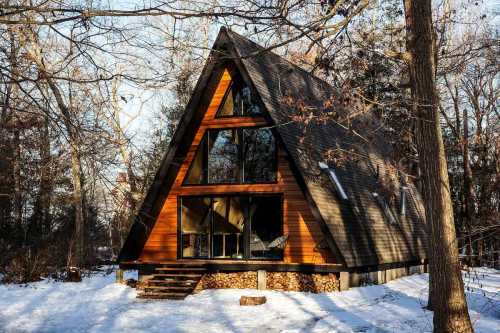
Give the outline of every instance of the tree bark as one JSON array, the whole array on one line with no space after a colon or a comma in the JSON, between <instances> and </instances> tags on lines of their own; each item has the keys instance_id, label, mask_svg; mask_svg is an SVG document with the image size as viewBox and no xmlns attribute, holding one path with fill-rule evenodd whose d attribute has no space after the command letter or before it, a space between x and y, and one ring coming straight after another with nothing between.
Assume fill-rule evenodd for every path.
<instances>
[{"instance_id":1,"label":"tree bark","mask_svg":"<svg viewBox=\"0 0 500 333\"><path fill-rule=\"evenodd\" d=\"M21 156L20 129L15 128L13 132L13 141L12 146L14 150L14 154L12 162L13 163L14 193L14 220L17 225L22 225L23 217L22 210L23 206L22 197L22 190L21 185L22 181L21 168Z\"/></svg>"},{"instance_id":2,"label":"tree bark","mask_svg":"<svg viewBox=\"0 0 500 333\"><path fill-rule=\"evenodd\" d=\"M73 190L73 203L75 211L75 234L74 238L75 248L75 260L74 264L79 267L84 266L85 256L85 240L83 206L82 177L81 160L79 150L79 138L73 123L70 110L64 101L59 88L44 71L44 75L46 79L50 89L55 97L58 107L61 112L66 129L68 133L70 149Z\"/></svg>"},{"instance_id":3,"label":"tree bark","mask_svg":"<svg viewBox=\"0 0 500 333\"><path fill-rule=\"evenodd\" d=\"M11 221L14 205L14 161L15 158L14 153L15 147L13 147L13 135L12 130L8 128L8 123L12 122L13 114L11 106L15 88L15 84L12 82L5 86L5 90L0 103L1 107L0 118L0 228L7 228L7 224ZM13 81L17 78L17 61L18 47L15 41L14 36L9 30L10 44L10 54L9 59L10 71L9 75L12 77Z\"/></svg>"},{"instance_id":4,"label":"tree bark","mask_svg":"<svg viewBox=\"0 0 500 333\"><path fill-rule=\"evenodd\" d=\"M49 121L47 116L45 115L43 127L41 132L40 145L41 169L41 178L39 202L40 218L40 226L43 234L47 235L51 232L50 210L52 187L52 181L50 175L50 161L51 157L50 148L51 150L50 144Z\"/></svg>"},{"instance_id":5,"label":"tree bark","mask_svg":"<svg viewBox=\"0 0 500 333\"><path fill-rule=\"evenodd\" d=\"M27 29L18 35L21 41L25 46L27 52L27 56L36 66L41 78L43 78L47 84L48 88L52 93L54 97L59 110L68 135L68 142L70 147L71 165L73 189L73 204L75 212L75 233L74 240L75 248L73 264L80 267L84 265L85 254L84 213L83 215L84 201L82 186L83 180L80 154L79 147L80 142L77 128L73 122L74 116L73 111L65 102L61 91L51 74L50 69L46 65L47 63L43 57L36 32L30 29Z\"/></svg>"},{"instance_id":6,"label":"tree bark","mask_svg":"<svg viewBox=\"0 0 500 333\"><path fill-rule=\"evenodd\" d=\"M407 29L407 41L410 54L410 73L413 104L413 110L416 117L416 139L423 184L423 193L426 211L426 219L429 226L430 249L429 253L430 263L430 304L434 313L434 332L473 332L468 312L458 255L458 247L453 216L453 210L450 193L448 174L438 108L438 101L435 85L435 70L434 45L431 4L431 0L404 0Z\"/></svg>"},{"instance_id":7,"label":"tree bark","mask_svg":"<svg viewBox=\"0 0 500 333\"><path fill-rule=\"evenodd\" d=\"M472 235L471 235L473 228L474 220L474 196L472 184L472 170L470 165L469 152L469 140L468 111L466 107L463 110L463 138L462 142L463 148L462 150L463 154L463 167L464 171L463 178L463 186L464 204L463 206L467 229L468 234L467 237L469 239L468 244L468 254L472 256ZM468 258L472 263L472 257Z\"/></svg>"}]
</instances>

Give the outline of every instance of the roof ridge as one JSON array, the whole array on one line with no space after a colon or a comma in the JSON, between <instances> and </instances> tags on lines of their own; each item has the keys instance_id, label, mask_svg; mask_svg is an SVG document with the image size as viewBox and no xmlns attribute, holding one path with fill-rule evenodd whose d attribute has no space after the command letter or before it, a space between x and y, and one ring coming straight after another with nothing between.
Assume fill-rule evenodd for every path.
<instances>
[{"instance_id":1,"label":"roof ridge","mask_svg":"<svg viewBox=\"0 0 500 333\"><path fill-rule=\"evenodd\" d=\"M252 44L256 48L263 52L269 53L277 57L281 60L285 62L289 65L302 72L308 75L312 78L319 81L324 84L328 85L332 89L337 90L334 86L327 81L315 75L294 63L273 51L273 49L266 48L258 44L247 37L240 34L234 31L229 28L222 27L220 32L224 31L228 34L229 38L236 37L241 39ZM237 47L236 50L241 59L246 56L241 55ZM235 44L233 40L234 45Z\"/></svg>"}]
</instances>

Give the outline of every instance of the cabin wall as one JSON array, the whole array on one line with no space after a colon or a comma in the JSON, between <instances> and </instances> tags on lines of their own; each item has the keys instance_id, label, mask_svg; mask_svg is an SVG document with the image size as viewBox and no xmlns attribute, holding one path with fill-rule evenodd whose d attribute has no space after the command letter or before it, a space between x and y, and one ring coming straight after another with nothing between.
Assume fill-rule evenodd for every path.
<instances>
[{"instance_id":1,"label":"cabin wall","mask_svg":"<svg viewBox=\"0 0 500 333\"><path fill-rule=\"evenodd\" d=\"M290 236L284 252L284 262L291 263L334 263L335 259L330 250L326 248L326 241L318 223L315 219L303 194L294 177L284 150L278 147L278 178L276 183L270 184L192 185L183 187L182 182L186 174L200 142L207 128L228 128L250 126L263 126L268 124L264 118L241 117L216 119L215 114L229 85L231 78L229 72L225 71L218 86L187 155L179 171L156 222L139 259L145 261L177 260L177 244L178 196L212 194L235 193L274 193L283 194L284 200L283 207L284 233Z\"/></svg>"}]
</instances>

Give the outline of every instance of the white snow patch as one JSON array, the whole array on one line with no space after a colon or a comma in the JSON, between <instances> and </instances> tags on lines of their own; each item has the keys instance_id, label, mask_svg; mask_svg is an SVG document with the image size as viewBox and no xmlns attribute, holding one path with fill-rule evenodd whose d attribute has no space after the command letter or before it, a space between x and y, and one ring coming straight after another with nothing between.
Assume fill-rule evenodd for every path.
<instances>
[{"instance_id":1,"label":"white snow patch","mask_svg":"<svg viewBox=\"0 0 500 333\"><path fill-rule=\"evenodd\" d=\"M45 281L23 285L0 285L0 332L201 332L432 332L432 313L422 308L426 304L428 279L427 274L408 276L383 285L353 288L348 291L318 294L289 292L230 289L224 290L207 290L181 301L136 299L136 290L114 282L114 274L87 277L80 283L66 283ZM470 312L476 332L500 332L500 271L478 267L473 274L464 275ZM267 297L267 303L259 306L241 307L238 300L241 295L263 295ZM127 274L126 279L135 277Z\"/></svg>"}]
</instances>

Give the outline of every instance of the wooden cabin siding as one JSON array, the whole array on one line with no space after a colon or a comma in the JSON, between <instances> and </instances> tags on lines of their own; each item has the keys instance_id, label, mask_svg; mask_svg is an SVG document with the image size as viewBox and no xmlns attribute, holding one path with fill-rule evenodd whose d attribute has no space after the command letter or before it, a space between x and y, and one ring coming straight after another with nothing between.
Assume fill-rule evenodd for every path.
<instances>
[{"instance_id":1,"label":"wooden cabin siding","mask_svg":"<svg viewBox=\"0 0 500 333\"><path fill-rule=\"evenodd\" d=\"M278 175L276 183L266 184L197 185L183 186L182 183L201 140L207 128L229 128L251 126L265 126L268 122L263 118L240 117L215 119L215 114L229 85L231 78L229 72L225 71L195 137L184 162L181 166L171 189L141 254L140 260L144 261L167 260L177 260L177 242L178 196L212 194L237 193L257 194L262 193L275 193L283 195L283 213L284 233L289 236L288 242L284 252L284 263L331 263L336 261L326 245L326 241L318 223L315 219L305 198L290 168L288 159L284 150L278 147Z\"/></svg>"}]
</instances>

